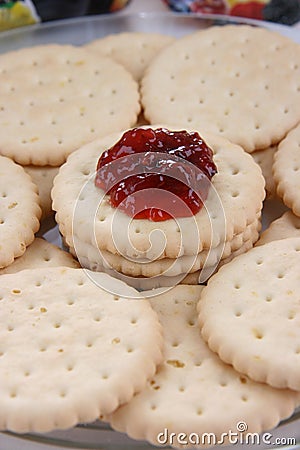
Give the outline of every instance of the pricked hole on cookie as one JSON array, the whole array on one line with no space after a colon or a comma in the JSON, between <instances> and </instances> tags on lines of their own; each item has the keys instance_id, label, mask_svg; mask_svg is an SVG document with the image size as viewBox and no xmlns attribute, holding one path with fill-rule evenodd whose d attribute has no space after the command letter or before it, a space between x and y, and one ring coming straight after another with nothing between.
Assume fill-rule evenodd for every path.
<instances>
[{"instance_id":1,"label":"pricked hole on cookie","mask_svg":"<svg viewBox=\"0 0 300 450\"><path fill-rule=\"evenodd\" d=\"M295 354L300 355L300 347L297 347L295 351Z\"/></svg>"},{"instance_id":2,"label":"pricked hole on cookie","mask_svg":"<svg viewBox=\"0 0 300 450\"><path fill-rule=\"evenodd\" d=\"M79 286L83 286L84 284L84 280L80 279L79 281L78 279L77 285Z\"/></svg>"},{"instance_id":3,"label":"pricked hole on cookie","mask_svg":"<svg viewBox=\"0 0 300 450\"><path fill-rule=\"evenodd\" d=\"M28 370L24 371L24 375L23 373L24 377L29 377L31 374L32 373Z\"/></svg>"},{"instance_id":4,"label":"pricked hole on cookie","mask_svg":"<svg viewBox=\"0 0 300 450\"><path fill-rule=\"evenodd\" d=\"M0 357L4 356L4 352L2 351L0 351Z\"/></svg>"},{"instance_id":5,"label":"pricked hole on cookie","mask_svg":"<svg viewBox=\"0 0 300 450\"><path fill-rule=\"evenodd\" d=\"M296 246L298 247L295 247L295 251L298 252L300 251L300 246ZM300 227L300 226L298 226L294 227L298 230Z\"/></svg>"},{"instance_id":6,"label":"pricked hole on cookie","mask_svg":"<svg viewBox=\"0 0 300 450\"><path fill-rule=\"evenodd\" d=\"M70 372L74 370L74 365L73 364L68 364L70 365L67 365L66 369L69 373Z\"/></svg>"},{"instance_id":7,"label":"pricked hole on cookie","mask_svg":"<svg viewBox=\"0 0 300 450\"><path fill-rule=\"evenodd\" d=\"M247 384L248 381L246 377L242 376L240 376L239 379L242 385L243 384Z\"/></svg>"},{"instance_id":8,"label":"pricked hole on cookie","mask_svg":"<svg viewBox=\"0 0 300 450\"><path fill-rule=\"evenodd\" d=\"M116 115L115 114L115 111L113 110L112 110L108 113L112 116Z\"/></svg>"},{"instance_id":9,"label":"pricked hole on cookie","mask_svg":"<svg viewBox=\"0 0 300 450\"><path fill-rule=\"evenodd\" d=\"M101 317L102 316L98 315L94 317L94 321L96 322L100 322L101 321Z\"/></svg>"},{"instance_id":10,"label":"pricked hole on cookie","mask_svg":"<svg viewBox=\"0 0 300 450\"><path fill-rule=\"evenodd\" d=\"M95 133L95 129L93 128L91 128L90 131L90 133Z\"/></svg>"},{"instance_id":11,"label":"pricked hole on cookie","mask_svg":"<svg viewBox=\"0 0 300 450\"><path fill-rule=\"evenodd\" d=\"M269 90L269 85L265 84L267 85L264 85L264 89L267 90Z\"/></svg>"},{"instance_id":12,"label":"pricked hole on cookie","mask_svg":"<svg viewBox=\"0 0 300 450\"><path fill-rule=\"evenodd\" d=\"M263 264L263 260L264 259L260 258L256 260L256 264L258 265L262 265Z\"/></svg>"},{"instance_id":13,"label":"pricked hole on cookie","mask_svg":"<svg viewBox=\"0 0 300 450\"><path fill-rule=\"evenodd\" d=\"M178 391L182 393L185 392L185 387L183 386L179 386L178 389Z\"/></svg>"},{"instance_id":14,"label":"pricked hole on cookie","mask_svg":"<svg viewBox=\"0 0 300 450\"><path fill-rule=\"evenodd\" d=\"M190 59L190 55L189 54L185 54L183 59L185 60L189 60Z\"/></svg>"},{"instance_id":15,"label":"pricked hole on cookie","mask_svg":"<svg viewBox=\"0 0 300 450\"><path fill-rule=\"evenodd\" d=\"M137 324L138 320L136 317L132 317L134 318L131 318L130 323L134 325Z\"/></svg>"},{"instance_id":16,"label":"pricked hole on cookie","mask_svg":"<svg viewBox=\"0 0 300 450\"><path fill-rule=\"evenodd\" d=\"M14 331L14 327L12 325L8 325L7 327L7 331L12 332L10 331Z\"/></svg>"},{"instance_id":17,"label":"pricked hole on cookie","mask_svg":"<svg viewBox=\"0 0 300 450\"><path fill-rule=\"evenodd\" d=\"M188 123L190 123L194 120L190 117L188 117L187 120Z\"/></svg>"},{"instance_id":18,"label":"pricked hole on cookie","mask_svg":"<svg viewBox=\"0 0 300 450\"><path fill-rule=\"evenodd\" d=\"M174 80L175 79L175 75L173 74L171 74L170 77L171 80Z\"/></svg>"},{"instance_id":19,"label":"pricked hole on cookie","mask_svg":"<svg viewBox=\"0 0 300 450\"><path fill-rule=\"evenodd\" d=\"M57 322L52 326L56 329L59 329L61 327L61 323Z\"/></svg>"},{"instance_id":20,"label":"pricked hole on cookie","mask_svg":"<svg viewBox=\"0 0 300 450\"><path fill-rule=\"evenodd\" d=\"M153 411L154 411L158 408L157 407L155 404L151 404L153 405L150 405L150 409Z\"/></svg>"},{"instance_id":21,"label":"pricked hole on cookie","mask_svg":"<svg viewBox=\"0 0 300 450\"><path fill-rule=\"evenodd\" d=\"M128 346L127 349L127 353L133 353L134 352L134 348L132 346Z\"/></svg>"},{"instance_id":22,"label":"pricked hole on cookie","mask_svg":"<svg viewBox=\"0 0 300 450\"><path fill-rule=\"evenodd\" d=\"M295 172L299 171L299 166L297 165L293 167L293 171Z\"/></svg>"},{"instance_id":23,"label":"pricked hole on cookie","mask_svg":"<svg viewBox=\"0 0 300 450\"><path fill-rule=\"evenodd\" d=\"M179 346L179 342L177 341L173 341L172 346L173 347L175 348Z\"/></svg>"},{"instance_id":24,"label":"pricked hole on cookie","mask_svg":"<svg viewBox=\"0 0 300 450\"><path fill-rule=\"evenodd\" d=\"M45 352L47 350L46 346L41 346L39 349L40 352Z\"/></svg>"},{"instance_id":25,"label":"pricked hole on cookie","mask_svg":"<svg viewBox=\"0 0 300 450\"><path fill-rule=\"evenodd\" d=\"M198 416L204 415L203 414L203 409L201 408L197 408L196 413Z\"/></svg>"},{"instance_id":26,"label":"pricked hole on cookie","mask_svg":"<svg viewBox=\"0 0 300 450\"><path fill-rule=\"evenodd\" d=\"M83 168L81 171L81 173L85 176L89 176L90 174L90 170L86 168Z\"/></svg>"},{"instance_id":27,"label":"pricked hole on cookie","mask_svg":"<svg viewBox=\"0 0 300 450\"><path fill-rule=\"evenodd\" d=\"M231 194L233 198L237 198L239 196L239 192L237 191L233 191Z\"/></svg>"},{"instance_id":28,"label":"pricked hole on cookie","mask_svg":"<svg viewBox=\"0 0 300 450\"><path fill-rule=\"evenodd\" d=\"M21 294L21 290L16 288L15 288L13 289L12 289L11 293L14 294Z\"/></svg>"},{"instance_id":29,"label":"pricked hole on cookie","mask_svg":"<svg viewBox=\"0 0 300 450\"><path fill-rule=\"evenodd\" d=\"M265 300L267 302L272 302L273 298L272 295L268 294L270 295L266 295Z\"/></svg>"},{"instance_id":30,"label":"pricked hole on cookie","mask_svg":"<svg viewBox=\"0 0 300 450\"><path fill-rule=\"evenodd\" d=\"M284 272L280 272L277 274L277 278L279 279L283 279L285 275Z\"/></svg>"},{"instance_id":31,"label":"pricked hole on cookie","mask_svg":"<svg viewBox=\"0 0 300 450\"><path fill-rule=\"evenodd\" d=\"M229 97L232 97L236 94L232 91L231 91L228 93Z\"/></svg>"},{"instance_id":32,"label":"pricked hole on cookie","mask_svg":"<svg viewBox=\"0 0 300 450\"><path fill-rule=\"evenodd\" d=\"M220 381L220 383L219 383L221 387L227 387L227 385L228 385L226 381Z\"/></svg>"},{"instance_id":33,"label":"pricked hole on cookie","mask_svg":"<svg viewBox=\"0 0 300 450\"><path fill-rule=\"evenodd\" d=\"M234 288L238 290L238 289L242 288L241 287L240 283L236 282L234 285Z\"/></svg>"},{"instance_id":34,"label":"pricked hole on cookie","mask_svg":"<svg viewBox=\"0 0 300 450\"><path fill-rule=\"evenodd\" d=\"M136 228L135 231L136 234L142 233L141 232L140 228Z\"/></svg>"},{"instance_id":35,"label":"pricked hole on cookie","mask_svg":"<svg viewBox=\"0 0 300 450\"><path fill-rule=\"evenodd\" d=\"M171 102L171 103L175 101L175 97L170 97L169 101Z\"/></svg>"},{"instance_id":36,"label":"pricked hole on cookie","mask_svg":"<svg viewBox=\"0 0 300 450\"><path fill-rule=\"evenodd\" d=\"M244 395L241 397L241 399L243 402L247 402L248 401L248 397Z\"/></svg>"},{"instance_id":37,"label":"pricked hole on cookie","mask_svg":"<svg viewBox=\"0 0 300 450\"><path fill-rule=\"evenodd\" d=\"M36 287L41 287L42 283L39 281L38 280L35 284Z\"/></svg>"},{"instance_id":38,"label":"pricked hole on cookie","mask_svg":"<svg viewBox=\"0 0 300 450\"><path fill-rule=\"evenodd\" d=\"M109 377L109 375L105 373L101 375L101 377L103 380L107 380Z\"/></svg>"},{"instance_id":39,"label":"pricked hole on cookie","mask_svg":"<svg viewBox=\"0 0 300 450\"><path fill-rule=\"evenodd\" d=\"M89 341L86 343L86 347L88 348L92 348L93 346L93 342Z\"/></svg>"},{"instance_id":40,"label":"pricked hole on cookie","mask_svg":"<svg viewBox=\"0 0 300 450\"><path fill-rule=\"evenodd\" d=\"M254 329L253 328L252 332L255 338L259 340L263 339L264 337L264 335L260 330Z\"/></svg>"},{"instance_id":41,"label":"pricked hole on cookie","mask_svg":"<svg viewBox=\"0 0 300 450\"><path fill-rule=\"evenodd\" d=\"M296 312L294 311L289 311L288 318L290 320L291 320L295 319L296 315Z\"/></svg>"},{"instance_id":42,"label":"pricked hole on cookie","mask_svg":"<svg viewBox=\"0 0 300 450\"><path fill-rule=\"evenodd\" d=\"M242 312L238 310L236 311L235 311L234 315L235 313L235 317L239 317L238 318L242 316Z\"/></svg>"},{"instance_id":43,"label":"pricked hole on cookie","mask_svg":"<svg viewBox=\"0 0 300 450\"><path fill-rule=\"evenodd\" d=\"M34 309L34 305L33 304L29 304L27 307L28 310L31 311Z\"/></svg>"},{"instance_id":44,"label":"pricked hole on cookie","mask_svg":"<svg viewBox=\"0 0 300 450\"><path fill-rule=\"evenodd\" d=\"M260 125L258 124L255 125L255 130L259 130L260 129Z\"/></svg>"},{"instance_id":45,"label":"pricked hole on cookie","mask_svg":"<svg viewBox=\"0 0 300 450\"><path fill-rule=\"evenodd\" d=\"M65 398L67 394L66 390L62 390L59 392L59 396L62 398Z\"/></svg>"},{"instance_id":46,"label":"pricked hole on cookie","mask_svg":"<svg viewBox=\"0 0 300 450\"><path fill-rule=\"evenodd\" d=\"M115 295L113 298L114 301L119 301L120 299L120 297Z\"/></svg>"},{"instance_id":47,"label":"pricked hole on cookie","mask_svg":"<svg viewBox=\"0 0 300 450\"><path fill-rule=\"evenodd\" d=\"M192 327L196 325L196 321L193 319L189 319L187 322L188 326L191 326Z\"/></svg>"},{"instance_id":48,"label":"pricked hole on cookie","mask_svg":"<svg viewBox=\"0 0 300 450\"><path fill-rule=\"evenodd\" d=\"M27 140L26 139L22 139L21 143L23 144L27 144Z\"/></svg>"},{"instance_id":49,"label":"pricked hole on cookie","mask_svg":"<svg viewBox=\"0 0 300 450\"><path fill-rule=\"evenodd\" d=\"M10 398L12 398L12 399L17 397L17 393L16 390L14 390L10 392Z\"/></svg>"},{"instance_id":50,"label":"pricked hole on cookie","mask_svg":"<svg viewBox=\"0 0 300 450\"><path fill-rule=\"evenodd\" d=\"M0 218L0 225L3 225L5 222L5 220Z\"/></svg>"},{"instance_id":51,"label":"pricked hole on cookie","mask_svg":"<svg viewBox=\"0 0 300 450\"><path fill-rule=\"evenodd\" d=\"M67 301L67 305L71 306L75 305L73 304L75 303L73 299L70 299Z\"/></svg>"}]
</instances>

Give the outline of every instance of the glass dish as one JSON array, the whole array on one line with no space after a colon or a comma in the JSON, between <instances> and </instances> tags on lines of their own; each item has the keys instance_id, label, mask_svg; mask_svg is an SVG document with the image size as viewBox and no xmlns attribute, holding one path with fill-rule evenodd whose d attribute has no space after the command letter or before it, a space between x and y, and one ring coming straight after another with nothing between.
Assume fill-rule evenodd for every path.
<instances>
[{"instance_id":1,"label":"glass dish","mask_svg":"<svg viewBox=\"0 0 300 450\"><path fill-rule=\"evenodd\" d=\"M256 26L263 26L281 33L300 43L300 32L292 28L281 25L246 19L238 19L230 16L183 14L167 13L149 13L91 16L65 20L21 28L0 34L0 53L28 46L51 43L80 45L111 33L130 31L158 32L179 37L191 32L217 24L222 25L229 23L246 23ZM18 435L8 432L0 433L0 450L6 450L60 450L64 449L125 450L135 449L146 450L157 448L145 442L135 441L123 434L114 431L105 423L97 421L87 425L79 425L73 429L63 431L59 430L44 434L34 434ZM295 449L300 449L300 409L298 409L291 418L281 423L275 430L271 431L273 442L276 438L280 443L275 445L276 448ZM61 240L55 222L50 222L44 226L41 232L47 240L61 246ZM264 220L265 225L282 213L282 205L269 201L266 206ZM246 445L253 450L273 447L269 445L262 445ZM239 450L240 446L236 445L226 449Z\"/></svg>"}]
</instances>

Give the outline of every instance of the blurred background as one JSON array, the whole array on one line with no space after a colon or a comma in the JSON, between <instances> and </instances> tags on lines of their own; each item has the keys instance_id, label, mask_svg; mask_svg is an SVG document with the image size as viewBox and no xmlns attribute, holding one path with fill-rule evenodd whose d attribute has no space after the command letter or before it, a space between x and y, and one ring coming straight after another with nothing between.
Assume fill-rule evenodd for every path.
<instances>
[{"instance_id":1,"label":"blurred background","mask_svg":"<svg viewBox=\"0 0 300 450\"><path fill-rule=\"evenodd\" d=\"M132 12L151 11L164 11L168 10L178 13L218 14L235 16L268 21L275 22L287 25L293 25L300 21L300 0L255 0L257 1L237 0L14 0L0 0L0 31L31 24L69 18L91 15L117 13L124 11Z\"/></svg>"}]
</instances>

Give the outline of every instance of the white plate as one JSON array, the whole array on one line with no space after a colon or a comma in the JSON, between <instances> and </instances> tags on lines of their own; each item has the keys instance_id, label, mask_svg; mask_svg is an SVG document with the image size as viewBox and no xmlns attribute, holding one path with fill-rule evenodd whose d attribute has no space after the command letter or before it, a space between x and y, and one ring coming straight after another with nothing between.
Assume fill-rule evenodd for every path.
<instances>
[{"instance_id":1,"label":"white plate","mask_svg":"<svg viewBox=\"0 0 300 450\"><path fill-rule=\"evenodd\" d=\"M81 45L91 40L113 33L127 31L138 31L159 32L180 37L188 33L217 24L236 23L246 23L256 26L263 26L283 34L300 43L300 31L286 26L252 20L240 19L228 16L184 14L167 13L148 13L113 15L115 14L79 18L25 27L6 32L0 33L0 53L25 47L49 43ZM21 436L10 433L0 433L0 450L57 450L68 449L135 450L148 450L158 448L146 443L132 440L123 434L112 431L108 426L100 422L96 422L86 426L78 426L72 430L51 432L43 435L31 434ZM281 439L282 445L276 445L277 450L281 447L292 449L300 449L300 411L290 419L272 431L273 439ZM264 225L280 215L285 208L279 202L269 201L265 208ZM57 228L55 227L46 232L44 236L50 241L57 244L61 242ZM291 445L289 438L294 438L297 445ZM264 448L248 445L249 449ZM240 450L238 446L234 446L231 450Z\"/></svg>"}]
</instances>

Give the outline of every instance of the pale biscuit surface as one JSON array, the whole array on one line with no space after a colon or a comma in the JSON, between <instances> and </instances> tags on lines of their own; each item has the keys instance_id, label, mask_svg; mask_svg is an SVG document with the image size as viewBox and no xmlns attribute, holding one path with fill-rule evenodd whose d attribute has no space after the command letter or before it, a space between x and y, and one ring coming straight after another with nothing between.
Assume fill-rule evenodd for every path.
<instances>
[{"instance_id":1,"label":"pale biscuit surface","mask_svg":"<svg viewBox=\"0 0 300 450\"><path fill-rule=\"evenodd\" d=\"M268 147L279 142L291 128L300 121L299 103L300 99L300 45L277 33L258 27L229 25L220 27L214 26L181 38L161 51L159 55L151 63L142 81L142 101L145 111L145 117L152 123L170 123L215 133L220 133L232 141L239 144L249 152Z\"/></svg>"},{"instance_id":2,"label":"pale biscuit surface","mask_svg":"<svg viewBox=\"0 0 300 450\"><path fill-rule=\"evenodd\" d=\"M273 173L274 179L277 186L277 193L282 199L286 206L290 207L296 216L300 217L300 201L299 197L300 183L300 124L295 128L289 132L285 139L280 143L274 156Z\"/></svg>"},{"instance_id":3,"label":"pale biscuit surface","mask_svg":"<svg viewBox=\"0 0 300 450\"><path fill-rule=\"evenodd\" d=\"M300 237L300 218L294 215L292 211L286 211L282 216L272 222L271 223L268 228L263 231L259 239L256 243L256 246L261 245L276 240L292 237Z\"/></svg>"},{"instance_id":4,"label":"pale biscuit surface","mask_svg":"<svg viewBox=\"0 0 300 450\"><path fill-rule=\"evenodd\" d=\"M32 243L34 239L34 235L38 230L40 225L39 221L41 214L41 210L39 204L39 199L36 186L32 181L29 175L18 165L8 158L0 156L0 268L5 267L12 263L15 258L21 255L25 252L27 246Z\"/></svg>"},{"instance_id":5,"label":"pale biscuit surface","mask_svg":"<svg viewBox=\"0 0 300 450\"><path fill-rule=\"evenodd\" d=\"M298 299L300 252L300 238L291 238L274 241L256 248L240 256L221 268L209 281L207 287L203 290L199 306L199 317L202 335L212 350L217 352L222 360L233 365L235 369L257 381L264 382L278 388L290 388L300 391L300 312Z\"/></svg>"},{"instance_id":6,"label":"pale biscuit surface","mask_svg":"<svg viewBox=\"0 0 300 450\"><path fill-rule=\"evenodd\" d=\"M44 166L44 167L30 165L28 166L24 166L25 171L30 175L34 183L37 185L40 202L40 205L42 209L42 215L41 220L45 219L53 214L52 206L51 191L53 184L54 177L58 174L59 167Z\"/></svg>"},{"instance_id":7,"label":"pale biscuit surface","mask_svg":"<svg viewBox=\"0 0 300 450\"><path fill-rule=\"evenodd\" d=\"M253 158L261 168L265 181L266 199L273 198L276 196L276 187L272 173L272 169L275 151L277 150L277 146L273 146L262 150L258 150L252 153Z\"/></svg>"},{"instance_id":8,"label":"pale biscuit surface","mask_svg":"<svg viewBox=\"0 0 300 450\"><path fill-rule=\"evenodd\" d=\"M99 274L96 281L102 286L113 286L124 293L121 297L115 296L97 285L92 275L82 269L60 268L22 270L17 274L4 275L0 277L0 313L1 317L0 338L0 429L24 433L29 431L46 432L55 428L69 428L80 422L94 421L102 414L110 413L144 387L148 378L153 376L156 366L161 360L162 337L159 321L147 301L140 298L138 292L104 274Z\"/></svg>"},{"instance_id":9,"label":"pale biscuit surface","mask_svg":"<svg viewBox=\"0 0 300 450\"><path fill-rule=\"evenodd\" d=\"M136 81L139 81L143 76L146 69L152 60L159 52L163 48L175 40L175 37L157 33L133 32L125 32L107 36L90 42L84 47L87 49L93 51L97 55L104 55L110 57L125 67L133 76Z\"/></svg>"},{"instance_id":10,"label":"pale biscuit surface","mask_svg":"<svg viewBox=\"0 0 300 450\"><path fill-rule=\"evenodd\" d=\"M259 166L254 162L253 158L236 145L223 138L208 134L203 136L214 152L214 159L219 172L214 176L205 205L195 216L173 220L168 220L158 223L145 220L133 220L125 214L110 206L108 195L94 185L95 172L98 159L102 152L119 140L122 134L114 134L98 140L83 147L69 157L67 163L62 166L55 180L52 192L53 204L60 230L70 247L74 247L72 235L76 235L79 240L113 253L138 258L156 259L165 257L174 258L184 255L195 255L203 249L214 247L227 240L231 240L235 234L243 232L248 224L252 223L260 212L265 194L263 177Z\"/></svg>"},{"instance_id":11,"label":"pale biscuit surface","mask_svg":"<svg viewBox=\"0 0 300 450\"><path fill-rule=\"evenodd\" d=\"M80 266L78 262L73 258L71 254L43 239L37 237L30 246L28 246L24 254L16 259L7 267L0 269L0 275L11 273L15 273L25 269L39 268L44 267L49 267L64 266L74 268L79 268Z\"/></svg>"},{"instance_id":12,"label":"pale biscuit surface","mask_svg":"<svg viewBox=\"0 0 300 450\"><path fill-rule=\"evenodd\" d=\"M0 133L1 137L0 142L1 153L24 165L32 164L57 166L63 163L69 154L83 144L105 134L131 126L135 123L140 109L138 87L130 74L120 65L106 57L95 58L93 54L81 48L64 45L49 44L19 50L0 55Z\"/></svg>"},{"instance_id":13,"label":"pale biscuit surface","mask_svg":"<svg viewBox=\"0 0 300 450\"><path fill-rule=\"evenodd\" d=\"M291 414L296 405L296 394L289 390L278 390L263 384L253 382L248 377L239 375L231 366L225 364L210 350L202 339L198 329L196 305L201 293L202 287L178 286L163 295L152 291L151 305L158 314L164 330L164 362L160 365L156 374L141 393L137 395L127 404L116 410L109 418L112 425L116 430L123 431L135 439L145 439L156 445L163 444L170 444L170 434L174 433L172 442L173 446L190 448L198 436L199 442L198 448L209 445L207 437L201 442L202 434L214 433L216 441L210 444L221 443L222 433L236 432L238 423L242 420L248 425L248 432L258 432L265 431L276 426L279 420ZM187 440L192 437L185 445L179 446L180 438ZM228 443L225 436L223 442ZM178 435L184 433L185 437Z\"/></svg>"}]
</instances>

